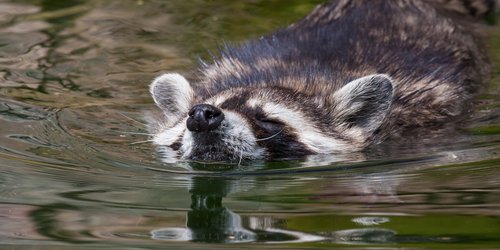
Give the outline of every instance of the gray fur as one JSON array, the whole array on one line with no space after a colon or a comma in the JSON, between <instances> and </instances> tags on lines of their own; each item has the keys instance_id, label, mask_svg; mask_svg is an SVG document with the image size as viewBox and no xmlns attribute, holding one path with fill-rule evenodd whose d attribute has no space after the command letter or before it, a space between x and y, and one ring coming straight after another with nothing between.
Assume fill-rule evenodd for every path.
<instances>
[{"instance_id":1,"label":"gray fur","mask_svg":"<svg viewBox=\"0 0 500 250\"><path fill-rule=\"evenodd\" d=\"M371 75L353 81L347 84L333 94L332 99L334 104L331 115L336 125L345 129L342 133L350 134L354 134L354 138L362 137L367 138L371 136L380 126L384 122L385 118L389 112L393 99L393 89L392 80L386 75Z\"/></svg>"},{"instance_id":2,"label":"gray fur","mask_svg":"<svg viewBox=\"0 0 500 250\"><path fill-rule=\"evenodd\" d=\"M185 78L178 74L163 74L155 79L150 86L150 91L154 100L157 105L164 113L168 121L175 121L186 114L192 104L194 97L192 88Z\"/></svg>"},{"instance_id":3,"label":"gray fur","mask_svg":"<svg viewBox=\"0 0 500 250\"><path fill-rule=\"evenodd\" d=\"M311 154L323 154L358 151L409 128L427 127L447 122L463 113L467 103L489 77L490 65L478 35L471 28L478 18L491 12L495 6L495 0L337 0L320 5L302 20L257 40L251 40L238 46L227 46L212 63L202 63L196 86L192 91L183 77L167 77L168 81L156 81L164 84L152 84L151 91L156 102L170 121L159 129L154 139L156 144L169 147L178 152L181 159L212 160L237 160L263 158L299 157ZM200 103L210 104L231 115L223 120L225 125L213 131L198 133L187 131L184 124L189 106Z\"/></svg>"}]
</instances>

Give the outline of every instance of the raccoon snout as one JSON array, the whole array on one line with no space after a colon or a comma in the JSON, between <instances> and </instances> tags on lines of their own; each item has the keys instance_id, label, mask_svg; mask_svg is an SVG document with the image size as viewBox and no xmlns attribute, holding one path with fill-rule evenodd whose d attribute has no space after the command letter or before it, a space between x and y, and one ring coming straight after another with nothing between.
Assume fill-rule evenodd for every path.
<instances>
[{"instance_id":1,"label":"raccoon snout","mask_svg":"<svg viewBox=\"0 0 500 250\"><path fill-rule=\"evenodd\" d=\"M188 130L195 132L204 132L213 130L219 127L221 123L224 119L224 115L222 111L216 107L208 104L199 104L192 107L188 114L189 116L186 123Z\"/></svg>"}]
</instances>

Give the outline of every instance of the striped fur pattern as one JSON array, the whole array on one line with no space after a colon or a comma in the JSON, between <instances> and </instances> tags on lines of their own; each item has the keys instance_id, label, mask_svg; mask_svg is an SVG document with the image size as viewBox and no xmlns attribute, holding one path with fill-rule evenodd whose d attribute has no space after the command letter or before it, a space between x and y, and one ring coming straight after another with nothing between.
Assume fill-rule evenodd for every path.
<instances>
[{"instance_id":1,"label":"striped fur pattern","mask_svg":"<svg viewBox=\"0 0 500 250\"><path fill-rule=\"evenodd\" d=\"M490 69L484 48L470 28L475 18L491 12L495 6L494 0L339 0L320 5L302 20L266 36L235 46L226 46L212 63L201 63L199 81L191 84L179 74L166 74L155 79L151 86L152 97L163 112L164 118L153 139L155 143L172 150L179 159L210 161L299 157L312 154L346 153L361 150L405 129L442 123L463 113L465 104L488 77ZM186 129L187 108L200 103L214 105L226 115L217 130L204 132L193 132ZM459 15L468 15L470 21L455 21Z\"/></svg>"}]
</instances>

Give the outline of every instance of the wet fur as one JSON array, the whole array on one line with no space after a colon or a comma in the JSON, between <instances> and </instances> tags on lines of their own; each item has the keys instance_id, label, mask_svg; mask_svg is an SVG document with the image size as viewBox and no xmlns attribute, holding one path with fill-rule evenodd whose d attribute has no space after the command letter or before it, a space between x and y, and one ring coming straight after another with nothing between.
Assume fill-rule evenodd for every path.
<instances>
[{"instance_id":1,"label":"wet fur","mask_svg":"<svg viewBox=\"0 0 500 250\"><path fill-rule=\"evenodd\" d=\"M290 88L302 93L316 96L322 93L332 93L348 82L363 76L376 73L384 73L394 79L396 93L392 111L394 119L388 120L402 126L414 126L443 121L460 113L463 108L463 102L468 99L489 76L490 68L483 45L472 32L470 27L455 22L426 1L372 1L347 0L337 1L319 6L311 14L301 21L273 34L237 47L227 47L222 53L221 58L203 68L200 87L205 88L205 95L220 92L230 88L244 86L278 86Z\"/></svg>"},{"instance_id":2,"label":"wet fur","mask_svg":"<svg viewBox=\"0 0 500 250\"><path fill-rule=\"evenodd\" d=\"M483 45L471 30L471 26L477 18L493 10L494 1L452 0L340 0L326 3L318 7L302 20L276 32L237 46L226 46L212 63L202 63L191 104L208 103L230 112L244 114L241 120L253 133L256 144L246 145L265 152L266 156L274 158L340 151L355 151L380 141L407 128L420 127L443 123L464 112L466 102L477 92L482 83L488 79L490 68ZM194 159L211 160L238 159L238 149L222 145L213 149L214 154L206 153L206 144L201 144ZM371 76L363 86L365 93L355 93L358 89L346 90L345 85L366 76ZM259 122L259 115L273 120L270 124ZM180 134L176 144L182 143L186 153L186 142L182 142ZM172 146L163 140L156 140L157 144ZM282 111L273 118L273 109ZM295 122L292 116L298 116L298 124L289 124ZM171 127L159 129L159 138L162 130L167 131ZM175 110L167 114L186 112ZM258 140L272 136L272 140ZM349 100L353 93L358 96ZM253 158L250 153L244 158ZM380 115L372 115L380 110ZM198 138L202 141L208 138Z\"/></svg>"}]
</instances>

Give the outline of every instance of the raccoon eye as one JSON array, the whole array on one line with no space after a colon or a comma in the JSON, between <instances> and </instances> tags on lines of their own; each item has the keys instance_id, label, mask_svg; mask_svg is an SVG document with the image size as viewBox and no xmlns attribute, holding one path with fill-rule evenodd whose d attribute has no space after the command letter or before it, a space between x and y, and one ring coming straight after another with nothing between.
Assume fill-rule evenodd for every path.
<instances>
[{"instance_id":1,"label":"raccoon eye","mask_svg":"<svg viewBox=\"0 0 500 250\"><path fill-rule=\"evenodd\" d=\"M256 124L266 130L271 131L279 130L282 128L283 124L281 121L275 119L269 118L262 116L256 116L255 119Z\"/></svg>"},{"instance_id":2,"label":"raccoon eye","mask_svg":"<svg viewBox=\"0 0 500 250\"><path fill-rule=\"evenodd\" d=\"M282 124L283 123L279 121L279 120L267 118L258 118L257 120L261 122L270 123L278 124Z\"/></svg>"}]
</instances>

